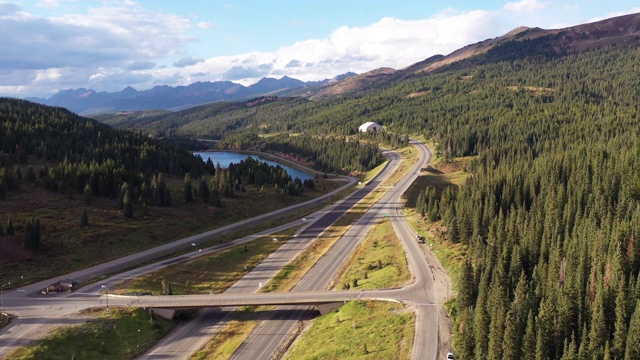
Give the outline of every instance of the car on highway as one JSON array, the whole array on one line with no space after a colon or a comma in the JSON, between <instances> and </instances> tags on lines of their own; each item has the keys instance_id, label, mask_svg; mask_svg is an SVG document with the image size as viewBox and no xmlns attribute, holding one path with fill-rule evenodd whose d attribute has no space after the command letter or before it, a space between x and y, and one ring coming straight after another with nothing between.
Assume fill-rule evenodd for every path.
<instances>
[{"instance_id":1,"label":"car on highway","mask_svg":"<svg viewBox=\"0 0 640 360\"><path fill-rule=\"evenodd\" d=\"M454 360L454 356L452 352L448 352L446 358L448 360Z\"/></svg>"}]
</instances>

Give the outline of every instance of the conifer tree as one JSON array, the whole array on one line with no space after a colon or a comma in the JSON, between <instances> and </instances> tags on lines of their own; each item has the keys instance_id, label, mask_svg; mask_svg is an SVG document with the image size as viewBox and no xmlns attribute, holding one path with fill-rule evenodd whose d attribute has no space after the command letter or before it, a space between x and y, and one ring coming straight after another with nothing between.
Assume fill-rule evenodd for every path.
<instances>
[{"instance_id":1,"label":"conifer tree","mask_svg":"<svg viewBox=\"0 0 640 360\"><path fill-rule=\"evenodd\" d=\"M517 319L514 310L507 312L507 317L505 323L504 338L502 344L502 359L507 360L518 360L521 358L520 353L521 353L520 346L520 337Z\"/></svg>"},{"instance_id":2,"label":"conifer tree","mask_svg":"<svg viewBox=\"0 0 640 360\"><path fill-rule=\"evenodd\" d=\"M469 257L468 256L463 264L462 273L460 279L460 290L457 297L457 304L459 309L463 309L465 308L474 306L476 300L475 297L475 288L474 271Z\"/></svg>"},{"instance_id":3,"label":"conifer tree","mask_svg":"<svg viewBox=\"0 0 640 360\"><path fill-rule=\"evenodd\" d=\"M548 299L542 301L536 322L536 351L535 356L536 360L542 360L554 358L555 331L554 330L554 319L555 315L552 302Z\"/></svg>"},{"instance_id":4,"label":"conifer tree","mask_svg":"<svg viewBox=\"0 0 640 360\"><path fill-rule=\"evenodd\" d=\"M91 200L93 193L92 189L89 183L87 183L84 188L83 191L83 197L85 204L89 204Z\"/></svg>"},{"instance_id":5,"label":"conifer tree","mask_svg":"<svg viewBox=\"0 0 640 360\"><path fill-rule=\"evenodd\" d=\"M85 208L83 208L81 212L80 227L85 227L89 225L89 222L87 212Z\"/></svg>"},{"instance_id":6,"label":"conifer tree","mask_svg":"<svg viewBox=\"0 0 640 360\"><path fill-rule=\"evenodd\" d=\"M454 330L453 344L457 356L461 359L474 359L474 344L475 346L473 323L474 323L473 316L473 312L472 308L466 308L461 310L460 314L456 319Z\"/></svg>"},{"instance_id":7,"label":"conifer tree","mask_svg":"<svg viewBox=\"0 0 640 360\"><path fill-rule=\"evenodd\" d=\"M201 201L204 203L209 203L210 191L205 177L203 176L200 180L198 188L199 188L199 192Z\"/></svg>"},{"instance_id":8,"label":"conifer tree","mask_svg":"<svg viewBox=\"0 0 640 360\"><path fill-rule=\"evenodd\" d=\"M635 310L631 318L629 326L629 330L626 342L625 360L631 360L640 359L640 300L637 300L635 306Z\"/></svg>"},{"instance_id":9,"label":"conifer tree","mask_svg":"<svg viewBox=\"0 0 640 360\"><path fill-rule=\"evenodd\" d=\"M185 202L193 202L193 189L192 184L189 173L186 173L184 178L183 191L183 195Z\"/></svg>"},{"instance_id":10,"label":"conifer tree","mask_svg":"<svg viewBox=\"0 0 640 360\"><path fill-rule=\"evenodd\" d=\"M25 176L25 180L30 183L34 183L36 179L36 176L32 166L29 166L27 169Z\"/></svg>"},{"instance_id":11,"label":"conifer tree","mask_svg":"<svg viewBox=\"0 0 640 360\"><path fill-rule=\"evenodd\" d=\"M615 318L615 330L613 338L613 342L612 353L614 358L619 359L623 359L626 347L627 329L627 299L624 285L625 281L623 280L620 284L616 299Z\"/></svg>"},{"instance_id":12,"label":"conifer tree","mask_svg":"<svg viewBox=\"0 0 640 360\"><path fill-rule=\"evenodd\" d=\"M15 235L15 231L12 219L10 215L9 215L5 231L7 235Z\"/></svg>"},{"instance_id":13,"label":"conifer tree","mask_svg":"<svg viewBox=\"0 0 640 360\"><path fill-rule=\"evenodd\" d=\"M126 193L129 192L129 187L128 183L124 182L120 188L118 202L118 206L120 210L123 210L124 208L124 198Z\"/></svg>"},{"instance_id":14,"label":"conifer tree","mask_svg":"<svg viewBox=\"0 0 640 360\"><path fill-rule=\"evenodd\" d=\"M527 318L527 323L522 345L522 360L536 360L536 335L535 322L532 311L530 311Z\"/></svg>"},{"instance_id":15,"label":"conifer tree","mask_svg":"<svg viewBox=\"0 0 640 360\"><path fill-rule=\"evenodd\" d=\"M134 214L133 205L131 200L131 196L129 190L126 190L123 197L123 217L128 218L133 218Z\"/></svg>"}]
</instances>

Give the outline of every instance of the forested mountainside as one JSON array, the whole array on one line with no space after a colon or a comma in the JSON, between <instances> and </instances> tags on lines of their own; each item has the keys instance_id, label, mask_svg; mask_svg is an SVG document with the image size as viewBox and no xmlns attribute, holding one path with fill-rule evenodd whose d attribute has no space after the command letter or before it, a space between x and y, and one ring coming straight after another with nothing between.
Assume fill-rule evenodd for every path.
<instances>
[{"instance_id":1,"label":"forested mountainside","mask_svg":"<svg viewBox=\"0 0 640 360\"><path fill-rule=\"evenodd\" d=\"M533 58L482 66L469 73L445 74L424 82L425 120L423 133L439 137L442 152L447 158L469 155L478 156L470 165L473 174L464 186L439 193L426 188L420 208L433 220L443 219L449 240L467 245L467 256L456 305L455 347L459 358L466 359L569 359L603 358L636 359L640 356L640 246L635 239L640 227L640 129L638 125L640 82L634 74L640 61L640 50L613 46L583 54L551 59ZM406 127L419 125L410 121L403 121Z\"/></svg>"},{"instance_id":2,"label":"forested mountainside","mask_svg":"<svg viewBox=\"0 0 640 360\"><path fill-rule=\"evenodd\" d=\"M0 138L2 138L2 153L0 157L0 195L4 195L6 191L17 188L23 174L15 174L15 166L26 164L29 159L42 166L30 167L29 173L24 175L32 181L38 180L46 189L63 192L83 192L86 184L91 184L93 195L111 197L117 196L121 185L126 182L133 186L139 186L146 178L159 173L166 173L180 176L189 171L197 175L205 172L205 164L184 149L128 131L117 130L93 120L74 115L66 109L49 107L22 100L0 98Z\"/></svg>"},{"instance_id":3,"label":"forested mountainside","mask_svg":"<svg viewBox=\"0 0 640 360\"><path fill-rule=\"evenodd\" d=\"M373 121L383 124L388 132L422 134L438 143L437 153L447 160L463 156L475 157L468 166L473 174L462 187L451 186L446 192L425 188L418 206L425 215L424 222L442 222L449 240L466 246L467 258L454 312L456 357L462 359L567 359L605 358L636 359L640 356L640 244L636 239L640 226L640 129L638 123L640 80L637 76L640 53L636 46L611 45L575 54L545 54L455 69L408 80L361 97L322 100L314 102L298 99L281 99L260 105L260 111L247 107L212 117L200 124L252 137L261 132L274 132L347 135L353 133L360 122ZM198 136L215 133L204 128Z\"/></svg>"},{"instance_id":4,"label":"forested mountainside","mask_svg":"<svg viewBox=\"0 0 640 360\"><path fill-rule=\"evenodd\" d=\"M0 254L0 278L4 283L23 284L66 273L190 235L298 203L340 186L334 182L317 178L312 180L293 179L282 166L270 166L250 158L223 169L210 160L206 162L177 145L126 130L117 130L91 119L80 117L65 109L46 106L22 100L0 98ZM316 142L283 145L279 151L296 151L314 158L322 169L344 172L368 169L382 160L376 143L361 147L355 142L335 139L329 154Z\"/></svg>"}]
</instances>

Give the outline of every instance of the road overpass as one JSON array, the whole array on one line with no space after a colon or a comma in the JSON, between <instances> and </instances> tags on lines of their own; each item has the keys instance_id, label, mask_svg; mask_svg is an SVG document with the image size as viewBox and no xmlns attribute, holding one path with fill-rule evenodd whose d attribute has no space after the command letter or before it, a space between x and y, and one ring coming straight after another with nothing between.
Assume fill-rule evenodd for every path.
<instances>
[{"instance_id":1,"label":"road overpass","mask_svg":"<svg viewBox=\"0 0 640 360\"><path fill-rule=\"evenodd\" d=\"M358 300L402 301L402 290L383 290L367 291L355 290L353 291L323 291L256 293L232 294L228 293L218 294L194 295L135 296L111 296L111 306L123 306L140 308L181 310L192 309L249 306L305 305L343 304L349 301Z\"/></svg>"}]
</instances>

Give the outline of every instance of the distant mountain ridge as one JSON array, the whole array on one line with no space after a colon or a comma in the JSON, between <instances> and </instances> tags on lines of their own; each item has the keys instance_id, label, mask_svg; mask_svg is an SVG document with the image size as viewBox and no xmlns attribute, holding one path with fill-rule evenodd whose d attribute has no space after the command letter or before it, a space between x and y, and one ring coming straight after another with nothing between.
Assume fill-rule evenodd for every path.
<instances>
[{"instance_id":1,"label":"distant mountain ridge","mask_svg":"<svg viewBox=\"0 0 640 360\"><path fill-rule=\"evenodd\" d=\"M606 46L633 46L640 47L640 12L560 29L547 30L539 28L519 27L501 36L489 39L465 46L447 55L435 55L401 69L379 68L351 77L341 82L325 85L316 91L311 91L302 95L311 99L348 94L358 95L408 79L427 75L431 73L446 71L453 68L469 68L484 63L503 61L511 61L521 58L539 56L551 57L587 51Z\"/></svg>"},{"instance_id":2,"label":"distant mountain ridge","mask_svg":"<svg viewBox=\"0 0 640 360\"><path fill-rule=\"evenodd\" d=\"M146 91L137 91L129 86L119 93L96 92L89 89L63 90L49 99L33 98L26 99L43 104L64 107L83 115L124 111L165 110L175 111L219 101L240 101L261 96L294 96L315 100L323 98L347 95L361 95L373 90L390 86L401 81L451 69L470 68L484 63L507 61L536 56L554 57L587 51L606 46L640 46L640 12L560 29L547 30L539 28L519 27L501 36L465 46L447 55L435 55L401 69L379 68L360 74L348 73L320 81L305 82L285 76L281 79L265 78L248 87L228 81L208 82L199 82L186 86L158 86Z\"/></svg>"},{"instance_id":3,"label":"distant mountain ridge","mask_svg":"<svg viewBox=\"0 0 640 360\"><path fill-rule=\"evenodd\" d=\"M82 88L78 89L63 90L49 98L27 98L27 100L45 105L63 107L82 115L119 112L123 111L164 110L180 110L209 103L221 101L236 101L264 95L275 95L281 92L296 89L302 90L306 88L322 86L326 84L334 83L357 74L348 72L331 79L306 82L285 76L280 79L270 78L264 78L252 85L246 86L228 81L204 82L198 82L185 86L172 87L167 85L157 86L149 90L139 91L129 86L119 92L111 93Z\"/></svg>"}]
</instances>

